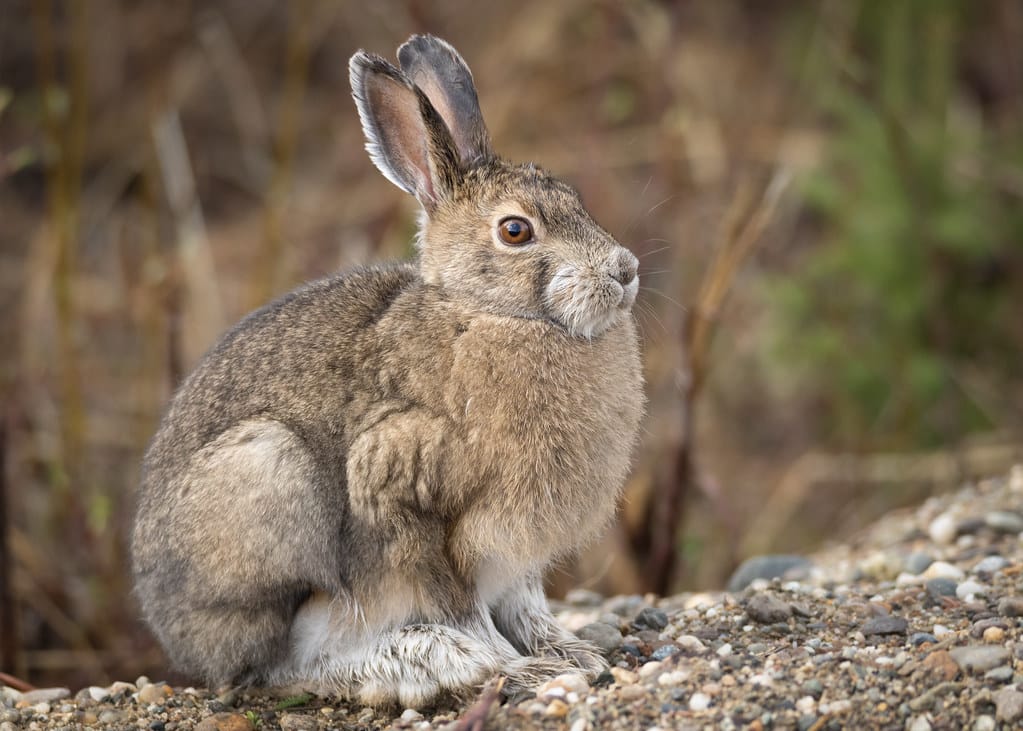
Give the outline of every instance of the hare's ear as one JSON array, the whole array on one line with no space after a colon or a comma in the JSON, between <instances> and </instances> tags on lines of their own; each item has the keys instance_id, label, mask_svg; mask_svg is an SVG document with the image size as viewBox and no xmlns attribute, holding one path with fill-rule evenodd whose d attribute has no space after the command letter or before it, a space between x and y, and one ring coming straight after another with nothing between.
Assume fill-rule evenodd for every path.
<instances>
[{"instance_id":1,"label":"hare's ear","mask_svg":"<svg viewBox=\"0 0 1023 731\"><path fill-rule=\"evenodd\" d=\"M460 174L460 167L455 146L447 127L424 93L399 70L380 57L360 51L349 60L350 82L366 141L366 148L374 164L394 184L415 196L427 211L432 211L440 201L450 195Z\"/></svg>"},{"instance_id":2,"label":"hare's ear","mask_svg":"<svg viewBox=\"0 0 1023 731\"><path fill-rule=\"evenodd\" d=\"M398 49L398 58L402 70L414 84L424 92L445 122L452 135L462 162L467 163L477 158L486 158L492 155L488 133L483 120L471 72L459 53L447 42L429 35L414 35Z\"/></svg>"}]
</instances>

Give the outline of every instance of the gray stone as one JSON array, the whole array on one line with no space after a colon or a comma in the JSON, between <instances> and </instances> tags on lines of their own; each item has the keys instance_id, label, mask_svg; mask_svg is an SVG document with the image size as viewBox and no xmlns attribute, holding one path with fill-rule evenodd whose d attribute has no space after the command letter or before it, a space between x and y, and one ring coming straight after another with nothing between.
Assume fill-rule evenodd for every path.
<instances>
[{"instance_id":1,"label":"gray stone","mask_svg":"<svg viewBox=\"0 0 1023 731\"><path fill-rule=\"evenodd\" d=\"M925 586L926 590L931 596L936 598L941 597L948 597L955 596L958 585L956 581L948 578L935 578L926 582Z\"/></svg>"},{"instance_id":2,"label":"gray stone","mask_svg":"<svg viewBox=\"0 0 1023 731\"><path fill-rule=\"evenodd\" d=\"M1010 597L1004 597L999 600L997 607L998 614L1004 617L1019 617L1023 616L1023 596L1012 596Z\"/></svg>"},{"instance_id":3,"label":"gray stone","mask_svg":"<svg viewBox=\"0 0 1023 731\"><path fill-rule=\"evenodd\" d=\"M930 554L922 552L914 552L908 556L905 562L905 570L912 575L918 575L922 573L934 562L934 558Z\"/></svg>"},{"instance_id":4,"label":"gray stone","mask_svg":"<svg viewBox=\"0 0 1023 731\"><path fill-rule=\"evenodd\" d=\"M727 584L727 591L732 592L739 592L747 587L756 579L790 578L797 579L806 577L814 564L805 557L794 555L772 554L752 557L743 562L732 575Z\"/></svg>"},{"instance_id":5,"label":"gray stone","mask_svg":"<svg viewBox=\"0 0 1023 731\"><path fill-rule=\"evenodd\" d=\"M984 675L984 679L999 683L1008 683L1013 679L1014 673L1012 667L1008 665L1005 665L988 670Z\"/></svg>"},{"instance_id":6,"label":"gray stone","mask_svg":"<svg viewBox=\"0 0 1023 731\"><path fill-rule=\"evenodd\" d=\"M883 635L906 634L908 627L908 621L902 617L891 615L884 615L869 619L860 627L860 631L865 635Z\"/></svg>"},{"instance_id":7,"label":"gray stone","mask_svg":"<svg viewBox=\"0 0 1023 731\"><path fill-rule=\"evenodd\" d=\"M71 692L68 688L59 687L55 688L45 688L28 691L23 693L20 700L30 705L46 702L48 703L66 699L71 697Z\"/></svg>"},{"instance_id":8,"label":"gray stone","mask_svg":"<svg viewBox=\"0 0 1023 731\"><path fill-rule=\"evenodd\" d=\"M1003 556L992 555L984 558L977 562L973 568L973 572L979 575L990 575L1000 571L1010 564Z\"/></svg>"},{"instance_id":9,"label":"gray stone","mask_svg":"<svg viewBox=\"0 0 1023 731\"><path fill-rule=\"evenodd\" d=\"M763 624L770 624L787 621L792 615L792 609L789 604L770 594L754 594L747 602L745 608L748 615L753 621Z\"/></svg>"},{"instance_id":10,"label":"gray stone","mask_svg":"<svg viewBox=\"0 0 1023 731\"><path fill-rule=\"evenodd\" d=\"M285 713L280 717L279 721L282 731L314 731L318 728L317 719L313 716L296 713ZM403 713L402 720L406 720ZM418 714L420 721L422 716Z\"/></svg>"},{"instance_id":11,"label":"gray stone","mask_svg":"<svg viewBox=\"0 0 1023 731\"><path fill-rule=\"evenodd\" d=\"M1023 717L1023 693L1011 687L1005 687L994 694L994 699L996 706L996 719L1008 723L1013 723Z\"/></svg>"},{"instance_id":12,"label":"gray stone","mask_svg":"<svg viewBox=\"0 0 1023 731\"><path fill-rule=\"evenodd\" d=\"M652 607L648 607L641 610L633 621L632 626L638 630L648 629L658 631L664 629L668 623L668 615L662 610Z\"/></svg>"},{"instance_id":13,"label":"gray stone","mask_svg":"<svg viewBox=\"0 0 1023 731\"><path fill-rule=\"evenodd\" d=\"M987 526L997 531L1007 533L1019 533L1023 532L1023 516L1011 511L993 511L984 515L984 521Z\"/></svg>"},{"instance_id":14,"label":"gray stone","mask_svg":"<svg viewBox=\"0 0 1023 731\"><path fill-rule=\"evenodd\" d=\"M1005 647L990 645L972 645L968 646L952 648L949 653L958 666L965 671L979 674L984 673L1005 663L1009 660L1010 653Z\"/></svg>"},{"instance_id":15,"label":"gray stone","mask_svg":"<svg viewBox=\"0 0 1023 731\"><path fill-rule=\"evenodd\" d=\"M604 653L608 654L619 648L623 641L623 636L617 628L601 622L595 622L582 627L576 633L579 638L596 646Z\"/></svg>"},{"instance_id":16,"label":"gray stone","mask_svg":"<svg viewBox=\"0 0 1023 731\"><path fill-rule=\"evenodd\" d=\"M996 731L996 723L994 718L989 715L981 715L976 718L972 727L971 731Z\"/></svg>"},{"instance_id":17,"label":"gray stone","mask_svg":"<svg viewBox=\"0 0 1023 731\"><path fill-rule=\"evenodd\" d=\"M925 632L915 632L910 637L910 643L914 646L918 646L929 643L935 644L939 641L933 634Z\"/></svg>"}]
</instances>

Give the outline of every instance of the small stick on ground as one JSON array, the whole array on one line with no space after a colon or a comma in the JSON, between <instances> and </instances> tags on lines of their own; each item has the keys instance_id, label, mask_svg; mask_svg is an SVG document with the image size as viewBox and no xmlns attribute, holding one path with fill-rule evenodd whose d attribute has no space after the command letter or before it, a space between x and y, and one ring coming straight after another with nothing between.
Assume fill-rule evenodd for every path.
<instances>
[{"instance_id":1,"label":"small stick on ground","mask_svg":"<svg viewBox=\"0 0 1023 731\"><path fill-rule=\"evenodd\" d=\"M457 731L483 731L489 711L498 700L505 681L505 677L500 677L496 682L489 685L484 689L476 703L467 710L460 720Z\"/></svg>"}]
</instances>

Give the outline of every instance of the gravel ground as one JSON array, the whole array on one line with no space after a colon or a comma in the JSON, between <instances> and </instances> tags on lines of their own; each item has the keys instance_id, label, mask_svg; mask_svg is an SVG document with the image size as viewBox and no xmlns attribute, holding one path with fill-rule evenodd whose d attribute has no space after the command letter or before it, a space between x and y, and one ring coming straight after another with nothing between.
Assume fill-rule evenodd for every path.
<instances>
[{"instance_id":1,"label":"gravel ground","mask_svg":"<svg viewBox=\"0 0 1023 731\"><path fill-rule=\"evenodd\" d=\"M175 688L143 678L102 688L38 690L26 693L0 688L0 730L96 727L132 729L225 731L401 728L421 731L467 729L801 729L967 729L977 731L1023 727L1023 466L1005 477L987 480L882 519L854 541L810 557L766 556L749 561L731 578L731 592L684 594L671 597L603 597L579 590L554 606L563 624L605 648L613 667L591 686L578 676L563 676L541 688L537 695L504 703L482 700L470 709L447 709L422 715L410 710L393 714L308 697L285 699L240 690L219 695L203 689Z\"/></svg>"}]
</instances>

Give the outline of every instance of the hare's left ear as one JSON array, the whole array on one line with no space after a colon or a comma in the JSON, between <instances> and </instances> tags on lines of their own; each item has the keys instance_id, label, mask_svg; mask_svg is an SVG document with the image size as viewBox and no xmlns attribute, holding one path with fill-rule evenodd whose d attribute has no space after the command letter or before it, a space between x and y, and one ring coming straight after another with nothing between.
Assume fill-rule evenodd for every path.
<instances>
[{"instance_id":1,"label":"hare's left ear","mask_svg":"<svg viewBox=\"0 0 1023 731\"><path fill-rule=\"evenodd\" d=\"M374 164L394 184L415 196L428 212L432 212L440 201L450 196L461 174L458 154L448 128L425 94L402 72L380 57L360 51L351 58L349 66L352 91L366 140L366 148Z\"/></svg>"},{"instance_id":2,"label":"hare's left ear","mask_svg":"<svg viewBox=\"0 0 1023 731\"><path fill-rule=\"evenodd\" d=\"M476 90L470 70L458 52L447 42L430 35L414 35L398 49L398 57L401 68L411 81L423 91L444 121L456 145L461 161L466 164L478 159L492 156L489 137L480 109Z\"/></svg>"}]
</instances>

